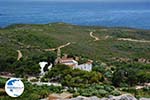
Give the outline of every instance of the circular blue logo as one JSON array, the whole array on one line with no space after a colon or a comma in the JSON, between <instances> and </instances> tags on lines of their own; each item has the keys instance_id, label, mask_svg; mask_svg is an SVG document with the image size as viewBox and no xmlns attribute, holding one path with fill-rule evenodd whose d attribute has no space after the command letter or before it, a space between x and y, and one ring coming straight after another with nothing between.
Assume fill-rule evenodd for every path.
<instances>
[{"instance_id":1,"label":"circular blue logo","mask_svg":"<svg viewBox=\"0 0 150 100\"><path fill-rule=\"evenodd\" d=\"M8 80L5 85L5 90L8 95L12 97L18 97L23 93L24 89L24 85L22 81L20 79L16 78L12 78Z\"/></svg>"}]
</instances>

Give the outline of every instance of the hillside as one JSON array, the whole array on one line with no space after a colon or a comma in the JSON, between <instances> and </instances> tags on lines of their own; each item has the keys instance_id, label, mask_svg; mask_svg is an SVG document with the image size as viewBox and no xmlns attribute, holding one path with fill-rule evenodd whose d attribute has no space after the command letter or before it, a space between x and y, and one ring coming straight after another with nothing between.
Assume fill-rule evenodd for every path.
<instances>
[{"instance_id":1,"label":"hillside","mask_svg":"<svg viewBox=\"0 0 150 100\"><path fill-rule=\"evenodd\" d=\"M93 71L89 72L78 70L71 69L67 66L63 65L55 65L41 80L45 82L53 81L51 80L58 78L54 81L60 83L64 86L70 87L67 91L71 92L76 96L80 95L87 96L91 96L95 95L99 97L104 97L110 95L119 95L127 92L133 94L138 97L149 97L150 87L145 87L144 84L150 82L150 52L150 30L143 30L127 28L112 28L92 26L80 26L72 25L64 23L52 23L48 24L39 24L34 25L30 24L21 24L11 25L5 28L0 29L0 72L9 72L13 74L18 77L35 76L38 80L39 72L39 61L46 61L54 63L56 56L57 49L61 49L61 55L67 54L71 57L80 57L79 63L82 63L88 59L94 60L93 67ZM53 92L55 90L47 90L47 87L42 86L44 89L37 87L41 90L45 90L43 94L41 92L33 93L36 99L35 100L43 98L48 96L49 92ZM144 87L142 89L136 90L136 86L141 85ZM34 89L33 89L28 89L22 99L30 90L31 94ZM72 91L72 87L76 87L77 91L73 90ZM1 89L4 85L4 81L1 87ZM36 88L34 85L32 88Z\"/></svg>"},{"instance_id":2,"label":"hillside","mask_svg":"<svg viewBox=\"0 0 150 100\"><path fill-rule=\"evenodd\" d=\"M129 58L133 59L140 58L144 58L148 59L150 56L150 42L140 42L142 40L150 41L150 31L124 28L114 28L94 27L78 26L66 24L64 23L51 23L53 24L37 25L22 25L20 24L16 25L12 25L6 28L2 29L0 29L0 57L4 60L7 56L11 56L17 59L17 54L16 50L20 50L23 54L23 58L24 57L36 56L43 52L44 49L55 48L59 46L68 43L72 43L67 47L62 49L62 52L72 54L74 55L87 57L91 59L103 61L112 61L112 58ZM119 40L119 38L126 38L139 40L139 43L138 41L127 41ZM90 36L90 32L93 32L93 36L94 35L98 37L98 41L94 41L94 40L95 39Z\"/></svg>"}]
</instances>

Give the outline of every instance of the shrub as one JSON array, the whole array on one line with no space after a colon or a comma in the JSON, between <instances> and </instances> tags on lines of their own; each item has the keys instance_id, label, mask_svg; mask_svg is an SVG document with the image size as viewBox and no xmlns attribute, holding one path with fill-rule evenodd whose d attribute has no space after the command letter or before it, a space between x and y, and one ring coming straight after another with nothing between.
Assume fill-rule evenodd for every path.
<instances>
[{"instance_id":1,"label":"shrub","mask_svg":"<svg viewBox=\"0 0 150 100\"><path fill-rule=\"evenodd\" d=\"M103 97L107 95L109 93L105 90L98 90L98 92L97 90L98 94L102 96Z\"/></svg>"},{"instance_id":2,"label":"shrub","mask_svg":"<svg viewBox=\"0 0 150 100\"><path fill-rule=\"evenodd\" d=\"M112 95L117 96L121 95L120 91L116 90L115 90L111 92Z\"/></svg>"}]
</instances>

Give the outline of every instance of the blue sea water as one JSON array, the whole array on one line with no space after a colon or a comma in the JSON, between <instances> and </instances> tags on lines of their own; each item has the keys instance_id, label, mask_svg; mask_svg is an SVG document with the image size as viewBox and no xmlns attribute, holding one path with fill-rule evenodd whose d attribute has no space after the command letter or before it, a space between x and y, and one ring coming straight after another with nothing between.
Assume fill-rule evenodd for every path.
<instances>
[{"instance_id":1,"label":"blue sea water","mask_svg":"<svg viewBox=\"0 0 150 100\"><path fill-rule=\"evenodd\" d=\"M120 26L127 27L137 28L146 29L150 29L150 2L145 2L137 3L131 2L133 3L121 3L99 2L64 2L36 1L13 1L9 2L11 1L0 1L0 27L4 27L8 25L17 23L34 24L42 24L54 22L62 22L80 25L88 25L93 26L91 25L101 26L118 27L116 26L122 27Z\"/></svg>"}]
</instances>

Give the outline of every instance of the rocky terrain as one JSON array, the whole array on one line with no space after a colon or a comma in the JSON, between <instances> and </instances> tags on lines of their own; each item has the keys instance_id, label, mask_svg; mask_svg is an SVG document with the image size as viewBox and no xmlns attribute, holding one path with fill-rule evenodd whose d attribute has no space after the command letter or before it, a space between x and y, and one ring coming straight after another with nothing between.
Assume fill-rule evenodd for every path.
<instances>
[{"instance_id":1,"label":"rocky terrain","mask_svg":"<svg viewBox=\"0 0 150 100\"><path fill-rule=\"evenodd\" d=\"M95 96L91 97L87 97L79 96L75 98L69 99L66 100L137 100L139 99L137 99L133 96L129 94L122 94L124 95L116 96L112 96L110 95L109 97L105 98L99 98ZM139 100L150 100L150 98L140 98Z\"/></svg>"}]
</instances>

